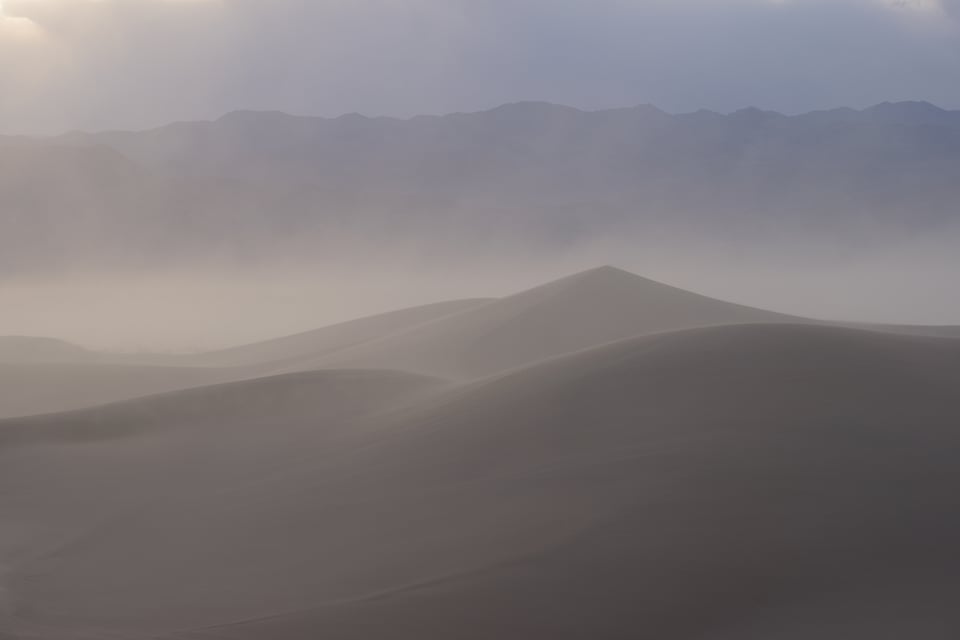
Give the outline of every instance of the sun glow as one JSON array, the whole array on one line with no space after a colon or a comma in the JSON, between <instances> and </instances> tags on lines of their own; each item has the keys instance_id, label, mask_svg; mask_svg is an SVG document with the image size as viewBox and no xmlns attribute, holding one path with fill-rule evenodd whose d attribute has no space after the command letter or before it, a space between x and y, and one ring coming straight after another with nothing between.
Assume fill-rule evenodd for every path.
<instances>
[{"instance_id":1,"label":"sun glow","mask_svg":"<svg viewBox=\"0 0 960 640\"><path fill-rule=\"evenodd\" d=\"M23 39L36 37L40 35L40 29L36 23L28 18L9 14L4 8L3 0L0 0L0 36L5 36L9 38Z\"/></svg>"}]
</instances>

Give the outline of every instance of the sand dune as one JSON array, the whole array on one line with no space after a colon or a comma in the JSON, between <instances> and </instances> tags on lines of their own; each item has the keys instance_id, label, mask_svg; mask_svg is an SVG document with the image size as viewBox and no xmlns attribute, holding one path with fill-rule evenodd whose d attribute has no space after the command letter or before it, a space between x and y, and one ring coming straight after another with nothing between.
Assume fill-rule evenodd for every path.
<instances>
[{"instance_id":1,"label":"sand dune","mask_svg":"<svg viewBox=\"0 0 960 640\"><path fill-rule=\"evenodd\" d=\"M330 367L395 368L452 378L471 379L533 364L544 359L616 341L652 333L718 325L750 323L788 323L833 324L899 333L960 337L960 328L836 323L792 316L723 301L673 287L609 266L580 273L461 313L325 356L298 362L291 371Z\"/></svg>"},{"instance_id":2,"label":"sand dune","mask_svg":"<svg viewBox=\"0 0 960 640\"><path fill-rule=\"evenodd\" d=\"M546 358L648 333L730 323L792 321L792 317L716 300L669 286L611 267L600 267L559 280L481 306L469 311L313 360L298 363L297 368L342 367L390 367L461 379L474 378L537 362Z\"/></svg>"},{"instance_id":3,"label":"sand dune","mask_svg":"<svg viewBox=\"0 0 960 640\"><path fill-rule=\"evenodd\" d=\"M99 355L76 345L60 340L49 338L25 336L0 336L0 363L72 362L87 362L99 359Z\"/></svg>"},{"instance_id":4,"label":"sand dune","mask_svg":"<svg viewBox=\"0 0 960 640\"><path fill-rule=\"evenodd\" d=\"M472 379L534 364L541 360L635 336L697 327L745 323L826 323L725 302L652 281L609 266L565 278L506 298L456 300L400 310L272 340L199 355L106 354L89 351L59 341L39 338L0 338L0 418L78 409L155 393L276 374L327 369L397 369L456 379ZM941 327L869 325L872 330L922 335L960 336L960 327Z\"/></svg>"},{"instance_id":5,"label":"sand dune","mask_svg":"<svg viewBox=\"0 0 960 640\"><path fill-rule=\"evenodd\" d=\"M198 363L225 366L240 366L269 363L283 363L321 357L372 340L396 333L420 324L475 308L488 301L487 299L468 299L443 302L404 309L337 324L312 331L276 339L203 354L193 360Z\"/></svg>"},{"instance_id":6,"label":"sand dune","mask_svg":"<svg viewBox=\"0 0 960 640\"><path fill-rule=\"evenodd\" d=\"M0 422L0 485L6 487L0 505L4 518L0 536L0 632L15 632L17 638L30 637L47 625L20 624L16 619L22 603L8 579L16 572L29 592L37 585L44 561L58 563L91 540L126 521L135 522L140 515L158 514L180 503L188 509L195 495L221 503L215 494L224 493L223 507L239 507L227 497L231 492L255 487L273 476L282 476L289 468L312 463L323 445L335 442L358 418L386 410L435 390L438 381L398 372L348 372L299 374L196 389L59 415L39 416ZM68 624L68 637L112 637L120 632L88 627L82 616ZM303 553L303 543L293 546Z\"/></svg>"},{"instance_id":7,"label":"sand dune","mask_svg":"<svg viewBox=\"0 0 960 640\"><path fill-rule=\"evenodd\" d=\"M124 364L94 361L87 363L76 362L14 363L0 363L0 418L67 411L153 394L228 381L248 377L243 370Z\"/></svg>"},{"instance_id":8,"label":"sand dune","mask_svg":"<svg viewBox=\"0 0 960 640\"><path fill-rule=\"evenodd\" d=\"M233 420L203 419L183 429L179 417L141 433L102 433L97 441L50 440L0 448L2 497L7 630L19 638L82 640L86 638L250 639L579 638L756 639L947 638L960 624L951 596L960 586L953 547L960 532L960 501L955 497L960 447L960 341L787 324L718 327L652 335L592 349L488 380L433 393L418 383L382 403L364 389L361 411L324 413L343 388L326 393L323 373L316 380L317 415L261 413L234 437L222 437ZM351 374L366 390L370 374ZM22 422L5 422L0 429L23 429Z\"/></svg>"},{"instance_id":9,"label":"sand dune","mask_svg":"<svg viewBox=\"0 0 960 640\"><path fill-rule=\"evenodd\" d=\"M317 371L205 386L138 398L78 411L28 416L0 422L0 446L9 447L31 444L95 443L118 438L131 438L171 428L188 429L187 437L197 437L196 427L208 430L218 428L231 438L237 436L237 423L254 423L268 427L277 421L308 422L321 417L335 419L389 406L395 397L402 398L442 386L443 381L413 374L385 371Z\"/></svg>"},{"instance_id":10,"label":"sand dune","mask_svg":"<svg viewBox=\"0 0 960 640\"><path fill-rule=\"evenodd\" d=\"M477 299L444 302L401 310L339 324L306 333L220 351L196 355L112 354L90 351L58 340L26 337L0 337L0 418L69 411L159 393L265 376L301 360L312 359L448 315L472 309L486 300Z\"/></svg>"}]
</instances>

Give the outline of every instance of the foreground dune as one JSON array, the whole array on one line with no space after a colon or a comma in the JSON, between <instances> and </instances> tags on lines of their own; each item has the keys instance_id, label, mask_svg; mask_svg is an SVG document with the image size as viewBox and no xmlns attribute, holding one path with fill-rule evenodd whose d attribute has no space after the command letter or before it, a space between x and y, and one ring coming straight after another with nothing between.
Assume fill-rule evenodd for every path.
<instances>
[{"instance_id":1,"label":"foreground dune","mask_svg":"<svg viewBox=\"0 0 960 640\"><path fill-rule=\"evenodd\" d=\"M953 550L960 528L960 431L960 341L787 324L717 327L654 335L603 346L487 380L451 388L405 374L346 372L270 379L104 408L93 421L91 412L0 423L9 437L0 450L4 626L11 637L43 640L126 639L262 639L582 638L755 639L947 638L960 624L953 596L960 588L960 567ZM238 394L252 403L233 409ZM143 412L155 419L144 429Z\"/></svg>"}]
</instances>

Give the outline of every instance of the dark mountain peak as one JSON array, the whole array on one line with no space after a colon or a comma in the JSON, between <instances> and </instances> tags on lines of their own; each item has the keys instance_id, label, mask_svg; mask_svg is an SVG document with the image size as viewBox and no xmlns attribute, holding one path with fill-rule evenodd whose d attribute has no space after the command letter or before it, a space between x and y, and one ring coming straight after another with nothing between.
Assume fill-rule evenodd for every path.
<instances>
[{"instance_id":1,"label":"dark mountain peak","mask_svg":"<svg viewBox=\"0 0 960 640\"><path fill-rule=\"evenodd\" d=\"M635 113L658 116L669 116L669 114L655 105L647 103L649 104L642 104L634 106L631 110Z\"/></svg>"},{"instance_id":2,"label":"dark mountain peak","mask_svg":"<svg viewBox=\"0 0 960 640\"><path fill-rule=\"evenodd\" d=\"M259 119L271 119L289 117L293 117L284 112L275 110L268 110L264 111L258 110L236 110L227 113L218 118L218 121L229 121Z\"/></svg>"},{"instance_id":3,"label":"dark mountain peak","mask_svg":"<svg viewBox=\"0 0 960 640\"><path fill-rule=\"evenodd\" d=\"M902 114L912 115L921 114L940 114L947 113L947 111L927 101L906 101L894 102L886 101L864 110L867 113Z\"/></svg>"},{"instance_id":4,"label":"dark mountain peak","mask_svg":"<svg viewBox=\"0 0 960 640\"><path fill-rule=\"evenodd\" d=\"M734 112L729 116L736 120L754 122L761 122L776 119L784 118L785 116L779 112L761 109L757 107L747 107Z\"/></svg>"},{"instance_id":5,"label":"dark mountain peak","mask_svg":"<svg viewBox=\"0 0 960 640\"><path fill-rule=\"evenodd\" d=\"M810 116L824 115L837 116L842 116L846 117L859 115L857 114L862 113L850 107L840 107L831 109L814 111L803 115Z\"/></svg>"},{"instance_id":6,"label":"dark mountain peak","mask_svg":"<svg viewBox=\"0 0 960 640\"><path fill-rule=\"evenodd\" d=\"M581 113L580 109L543 101L518 101L520 102L507 103L489 110L485 113L520 113L527 114L564 112L569 113Z\"/></svg>"},{"instance_id":7,"label":"dark mountain peak","mask_svg":"<svg viewBox=\"0 0 960 640\"><path fill-rule=\"evenodd\" d=\"M689 117L708 118L721 118L724 116L719 112L707 109L699 109L697 111L681 115Z\"/></svg>"},{"instance_id":8,"label":"dark mountain peak","mask_svg":"<svg viewBox=\"0 0 960 640\"><path fill-rule=\"evenodd\" d=\"M928 102L922 101L905 101L903 102L884 102L864 110L860 114L868 120L883 124L960 126L960 112L946 110Z\"/></svg>"},{"instance_id":9,"label":"dark mountain peak","mask_svg":"<svg viewBox=\"0 0 960 640\"><path fill-rule=\"evenodd\" d=\"M216 120L216 124L238 126L266 126L296 122L302 122L322 119L317 117L293 115L285 112L273 110L262 111L252 110L237 110L225 114Z\"/></svg>"},{"instance_id":10,"label":"dark mountain peak","mask_svg":"<svg viewBox=\"0 0 960 640\"><path fill-rule=\"evenodd\" d=\"M467 117L479 117L496 122L521 124L566 121L588 114L575 108L544 102L538 102L530 101L505 104L490 110L471 115Z\"/></svg>"},{"instance_id":11,"label":"dark mountain peak","mask_svg":"<svg viewBox=\"0 0 960 640\"><path fill-rule=\"evenodd\" d=\"M352 112L334 118L335 121L348 122L365 122L370 121L375 119L357 112Z\"/></svg>"}]
</instances>

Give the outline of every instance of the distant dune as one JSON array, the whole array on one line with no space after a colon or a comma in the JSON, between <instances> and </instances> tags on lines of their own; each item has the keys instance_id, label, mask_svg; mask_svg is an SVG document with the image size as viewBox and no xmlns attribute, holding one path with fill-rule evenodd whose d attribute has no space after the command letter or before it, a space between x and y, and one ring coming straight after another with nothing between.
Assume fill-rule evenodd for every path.
<instances>
[{"instance_id":1,"label":"distant dune","mask_svg":"<svg viewBox=\"0 0 960 640\"><path fill-rule=\"evenodd\" d=\"M558 280L466 311L328 355L296 363L292 370L335 367L340 368L396 368L451 378L472 379L535 363L544 359L640 335L707 326L752 323L793 323L826 324L825 320L802 318L726 302L673 287L612 267L601 267ZM960 327L873 325L874 330L923 335L960 336Z\"/></svg>"},{"instance_id":2,"label":"distant dune","mask_svg":"<svg viewBox=\"0 0 960 640\"><path fill-rule=\"evenodd\" d=\"M0 417L11 417L71 410L147 395L244 378L242 371L222 369L125 364L95 361L89 362L0 363Z\"/></svg>"},{"instance_id":3,"label":"distant dune","mask_svg":"<svg viewBox=\"0 0 960 640\"><path fill-rule=\"evenodd\" d=\"M60 340L50 338L23 336L0 336L0 363L75 362L87 362L99 359L99 355L76 345Z\"/></svg>"},{"instance_id":4,"label":"distant dune","mask_svg":"<svg viewBox=\"0 0 960 640\"><path fill-rule=\"evenodd\" d=\"M352 321L289 337L194 356L115 354L93 352L58 340L24 337L0 337L0 418L68 411L170 391L264 376L303 360L310 360L435 319L471 309L487 300L478 299L445 302L406 309Z\"/></svg>"},{"instance_id":5,"label":"distant dune","mask_svg":"<svg viewBox=\"0 0 960 640\"><path fill-rule=\"evenodd\" d=\"M0 338L0 418L73 410L167 391L278 374L330 369L395 369L455 380L476 379L611 342L654 333L700 327L752 323L833 324L885 332L960 338L960 327L873 325L831 322L792 316L722 301L663 284L608 266L579 273L502 299L466 299L425 305L350 321L304 333L192 356L94 353L56 340L16 337Z\"/></svg>"},{"instance_id":6,"label":"distant dune","mask_svg":"<svg viewBox=\"0 0 960 640\"><path fill-rule=\"evenodd\" d=\"M80 442L67 425L89 423L89 413L45 419L44 438L0 446L0 509L5 515L0 560L9 634L33 640L142 639L300 640L614 638L753 640L947 638L943 630L960 628L954 596L960 588L960 565L953 550L960 531L960 430L960 340L784 323L701 328L628 339L450 389L404 374L348 372L276 378L132 403L100 414L124 416ZM0 430L22 434L28 421L6 421ZM156 416L144 431L139 413Z\"/></svg>"},{"instance_id":7,"label":"distant dune","mask_svg":"<svg viewBox=\"0 0 960 640\"><path fill-rule=\"evenodd\" d=\"M719 301L669 286L611 267L600 267L479 306L467 312L436 321L315 360L298 363L297 368L338 367L391 367L462 379L474 378L537 362L543 359L643 334L717 324L792 321L789 316Z\"/></svg>"},{"instance_id":8,"label":"distant dune","mask_svg":"<svg viewBox=\"0 0 960 640\"><path fill-rule=\"evenodd\" d=\"M365 342L405 330L417 325L478 307L489 299L469 299L430 304L358 319L295 335L204 354L195 358L196 362L210 365L237 366L286 363L292 361L302 361L329 355Z\"/></svg>"}]
</instances>

